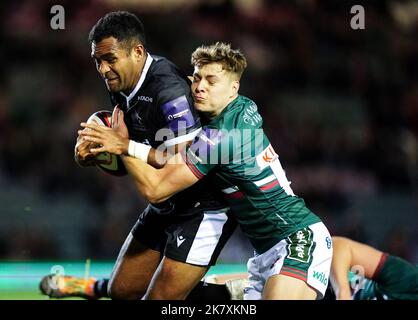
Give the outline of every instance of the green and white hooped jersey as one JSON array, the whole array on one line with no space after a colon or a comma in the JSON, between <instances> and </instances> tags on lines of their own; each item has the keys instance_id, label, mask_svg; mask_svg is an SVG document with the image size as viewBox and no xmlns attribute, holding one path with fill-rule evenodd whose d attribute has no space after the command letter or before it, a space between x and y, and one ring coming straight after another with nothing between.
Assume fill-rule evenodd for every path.
<instances>
[{"instance_id":1,"label":"green and white hooped jersey","mask_svg":"<svg viewBox=\"0 0 418 320\"><path fill-rule=\"evenodd\" d=\"M265 252L282 239L294 232L321 220L307 208L303 199L294 194L276 153L269 141L262 128L262 116L258 113L256 104L251 100L243 96L238 96L215 118L205 125L191 146L187 150L183 157L192 172L200 179L207 175L212 178L224 194L243 231L249 238L258 253Z\"/></svg>"}]
</instances>

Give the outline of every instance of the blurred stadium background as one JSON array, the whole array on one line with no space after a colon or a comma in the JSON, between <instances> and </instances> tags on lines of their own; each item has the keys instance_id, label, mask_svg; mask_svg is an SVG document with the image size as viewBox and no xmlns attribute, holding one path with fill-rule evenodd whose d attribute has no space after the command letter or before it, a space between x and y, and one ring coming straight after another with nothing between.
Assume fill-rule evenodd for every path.
<instances>
[{"instance_id":1,"label":"blurred stadium background","mask_svg":"<svg viewBox=\"0 0 418 320\"><path fill-rule=\"evenodd\" d=\"M249 66L242 80L241 92L256 101L265 121L265 129L279 155L295 192L304 198L308 206L322 218L332 234L346 236L418 263L418 5L416 1L356 1L314 0L273 1L265 0L154 0L18 1L2 0L0 6L0 58L0 230L0 299L46 299L37 294L37 284L41 277L60 265L69 274L107 276L120 246L145 203L135 191L129 178L118 178L107 175L94 168L82 169L73 162L73 148L79 123L99 109L111 109L106 90L91 61L87 35L92 25L106 12L125 9L138 14L145 24L149 52L167 57L191 74L190 54L198 45L224 41L241 48L248 58ZM242 270L243 264L252 253L249 243L238 230L221 255L220 262L229 265L232 271ZM351 7L360 3L365 9L365 30L350 29ZM65 8L65 30L50 29L51 8L56 3ZM224 272L217 268L210 272Z\"/></svg>"}]
</instances>

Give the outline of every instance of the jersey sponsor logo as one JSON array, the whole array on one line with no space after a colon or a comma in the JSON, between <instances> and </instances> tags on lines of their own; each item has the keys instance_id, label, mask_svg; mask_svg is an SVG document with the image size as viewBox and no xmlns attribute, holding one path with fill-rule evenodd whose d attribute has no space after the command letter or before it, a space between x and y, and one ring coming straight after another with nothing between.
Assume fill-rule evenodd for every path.
<instances>
[{"instance_id":1,"label":"jersey sponsor logo","mask_svg":"<svg viewBox=\"0 0 418 320\"><path fill-rule=\"evenodd\" d=\"M187 239L180 235L178 236L177 237L177 247L181 247L179 246Z\"/></svg>"},{"instance_id":2,"label":"jersey sponsor logo","mask_svg":"<svg viewBox=\"0 0 418 320\"><path fill-rule=\"evenodd\" d=\"M302 262L307 263L311 260L313 243L312 238L312 231L307 228L302 229L304 230L299 230L288 237L288 243L289 241L288 250L288 254L287 258Z\"/></svg>"},{"instance_id":3,"label":"jersey sponsor logo","mask_svg":"<svg viewBox=\"0 0 418 320\"><path fill-rule=\"evenodd\" d=\"M135 122L134 120L133 127L134 127L139 130L144 131L146 130L146 126L144 125L143 120L140 115L139 115L137 111L135 111L134 116Z\"/></svg>"},{"instance_id":4,"label":"jersey sponsor logo","mask_svg":"<svg viewBox=\"0 0 418 320\"><path fill-rule=\"evenodd\" d=\"M261 123L262 119L260 114L258 113L257 109L258 109L257 105L253 104L252 104L248 106L244 111L243 119L244 123L254 126L260 123Z\"/></svg>"},{"instance_id":5,"label":"jersey sponsor logo","mask_svg":"<svg viewBox=\"0 0 418 320\"><path fill-rule=\"evenodd\" d=\"M278 157L278 156L271 145L272 144L269 144L266 149L265 149L256 157L256 161L259 168L262 170L268 166L274 161L279 158Z\"/></svg>"},{"instance_id":6,"label":"jersey sponsor logo","mask_svg":"<svg viewBox=\"0 0 418 320\"><path fill-rule=\"evenodd\" d=\"M332 245L332 241L330 237L327 236L325 240L326 242L327 248L330 249L331 249Z\"/></svg>"},{"instance_id":7,"label":"jersey sponsor logo","mask_svg":"<svg viewBox=\"0 0 418 320\"><path fill-rule=\"evenodd\" d=\"M328 278L324 273L324 272L313 271L313 277L320 282L325 286L329 285L328 284Z\"/></svg>"},{"instance_id":8,"label":"jersey sponsor logo","mask_svg":"<svg viewBox=\"0 0 418 320\"><path fill-rule=\"evenodd\" d=\"M153 102L153 98L152 97L144 96L140 96L139 95L138 100L147 102L151 103Z\"/></svg>"},{"instance_id":9,"label":"jersey sponsor logo","mask_svg":"<svg viewBox=\"0 0 418 320\"><path fill-rule=\"evenodd\" d=\"M136 118L137 124L142 125L143 125L142 118L137 114L136 113Z\"/></svg>"},{"instance_id":10,"label":"jersey sponsor logo","mask_svg":"<svg viewBox=\"0 0 418 320\"><path fill-rule=\"evenodd\" d=\"M263 151L256 156L256 162L259 169L262 170L269 167L273 172L280 185L288 195L294 196L295 195L293 191L290 186L291 182L287 178L284 170L279 160L278 156L271 145L270 143Z\"/></svg>"}]
</instances>

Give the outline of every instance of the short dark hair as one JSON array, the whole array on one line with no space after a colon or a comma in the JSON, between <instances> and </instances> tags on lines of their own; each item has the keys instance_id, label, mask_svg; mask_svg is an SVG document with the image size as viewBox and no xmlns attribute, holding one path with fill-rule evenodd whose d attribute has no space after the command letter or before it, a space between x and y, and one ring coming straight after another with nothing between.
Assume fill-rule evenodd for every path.
<instances>
[{"instance_id":1,"label":"short dark hair","mask_svg":"<svg viewBox=\"0 0 418 320\"><path fill-rule=\"evenodd\" d=\"M97 43L108 37L115 37L119 42L123 42L126 48L131 49L135 44L141 43L145 48L145 32L143 24L137 16L127 11L117 11L108 13L99 20L92 28L89 34L88 39L90 44L93 42Z\"/></svg>"}]
</instances>

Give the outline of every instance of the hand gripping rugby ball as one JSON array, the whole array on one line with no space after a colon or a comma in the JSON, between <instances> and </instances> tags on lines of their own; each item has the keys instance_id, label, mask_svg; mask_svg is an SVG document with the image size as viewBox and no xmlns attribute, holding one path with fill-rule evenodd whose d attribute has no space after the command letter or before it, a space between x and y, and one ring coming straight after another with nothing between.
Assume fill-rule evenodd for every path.
<instances>
[{"instance_id":1,"label":"hand gripping rugby ball","mask_svg":"<svg viewBox=\"0 0 418 320\"><path fill-rule=\"evenodd\" d=\"M103 163L95 165L103 171L109 174L116 176L122 176L127 174L127 171L120 156L108 153L109 152L103 152L96 156L96 160L97 159L105 162ZM88 118L87 123L95 123L101 125L108 126L106 127L111 127L112 119L112 112L105 110L101 110L103 111L98 111L94 113Z\"/></svg>"}]
</instances>

